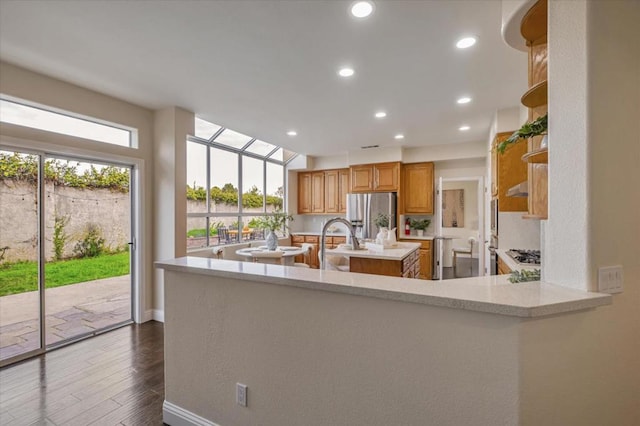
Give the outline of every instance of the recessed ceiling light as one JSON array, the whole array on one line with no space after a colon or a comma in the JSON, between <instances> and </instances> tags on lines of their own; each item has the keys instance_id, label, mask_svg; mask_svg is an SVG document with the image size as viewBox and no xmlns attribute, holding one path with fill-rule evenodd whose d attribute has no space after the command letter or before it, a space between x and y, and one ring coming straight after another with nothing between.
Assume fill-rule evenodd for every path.
<instances>
[{"instance_id":1,"label":"recessed ceiling light","mask_svg":"<svg viewBox=\"0 0 640 426\"><path fill-rule=\"evenodd\" d=\"M287 133L288 136L297 136L297 132L293 130L289 131Z\"/></svg>"},{"instance_id":2,"label":"recessed ceiling light","mask_svg":"<svg viewBox=\"0 0 640 426\"><path fill-rule=\"evenodd\" d=\"M458 130L462 131L466 131L470 129L470 126L464 125L458 128L460 129Z\"/></svg>"},{"instance_id":3,"label":"recessed ceiling light","mask_svg":"<svg viewBox=\"0 0 640 426\"><path fill-rule=\"evenodd\" d=\"M358 1L353 3L350 10L352 15L357 18L364 18L368 16L372 13L374 9L374 4L370 1Z\"/></svg>"},{"instance_id":4,"label":"recessed ceiling light","mask_svg":"<svg viewBox=\"0 0 640 426\"><path fill-rule=\"evenodd\" d=\"M355 71L351 68L345 67L346 68L341 68L338 72L338 74L342 77L350 77L354 75Z\"/></svg>"},{"instance_id":5,"label":"recessed ceiling light","mask_svg":"<svg viewBox=\"0 0 640 426\"><path fill-rule=\"evenodd\" d=\"M402 134L396 134L394 137L394 139L399 140L404 139L404 135Z\"/></svg>"},{"instance_id":6,"label":"recessed ceiling light","mask_svg":"<svg viewBox=\"0 0 640 426\"><path fill-rule=\"evenodd\" d=\"M375 115L376 118L383 118L387 116L386 112L382 111L378 111L380 112L376 112Z\"/></svg>"},{"instance_id":7,"label":"recessed ceiling light","mask_svg":"<svg viewBox=\"0 0 640 426\"><path fill-rule=\"evenodd\" d=\"M456 43L456 47L462 49L464 49L472 46L476 43L476 39L473 37L466 37L461 39Z\"/></svg>"},{"instance_id":8,"label":"recessed ceiling light","mask_svg":"<svg viewBox=\"0 0 640 426\"><path fill-rule=\"evenodd\" d=\"M462 97L457 100L458 105L459 104L465 104L471 102L472 99L469 97Z\"/></svg>"}]
</instances>

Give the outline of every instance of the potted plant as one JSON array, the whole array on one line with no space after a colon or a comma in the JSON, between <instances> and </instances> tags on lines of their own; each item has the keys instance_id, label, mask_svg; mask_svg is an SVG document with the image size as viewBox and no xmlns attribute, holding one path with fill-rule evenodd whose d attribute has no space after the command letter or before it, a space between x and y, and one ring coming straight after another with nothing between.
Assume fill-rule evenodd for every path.
<instances>
[{"instance_id":1,"label":"potted plant","mask_svg":"<svg viewBox=\"0 0 640 426\"><path fill-rule=\"evenodd\" d=\"M269 250L273 250L277 249L278 239L275 231L281 230L285 231L288 228L287 221L294 221L293 217L286 212L276 210L273 214L262 216L255 221L257 227L269 231L266 237L266 243Z\"/></svg>"},{"instance_id":2,"label":"potted plant","mask_svg":"<svg viewBox=\"0 0 640 426\"><path fill-rule=\"evenodd\" d=\"M380 229L389 227L389 215L379 213L377 217L373 221L376 226Z\"/></svg>"},{"instance_id":3,"label":"potted plant","mask_svg":"<svg viewBox=\"0 0 640 426\"><path fill-rule=\"evenodd\" d=\"M546 114L533 121L526 123L518 130L513 133L509 138L498 144L497 149L499 153L503 154L508 146L517 142L521 139L525 139L541 135L545 135L545 139L543 139L542 146L546 146L546 137L548 129L548 114Z\"/></svg>"},{"instance_id":4,"label":"potted plant","mask_svg":"<svg viewBox=\"0 0 640 426\"><path fill-rule=\"evenodd\" d=\"M411 228L416 229L417 235L419 236L423 236L424 230L430 225L431 221L432 220L426 219L420 219L416 220L412 219L411 222Z\"/></svg>"}]
</instances>

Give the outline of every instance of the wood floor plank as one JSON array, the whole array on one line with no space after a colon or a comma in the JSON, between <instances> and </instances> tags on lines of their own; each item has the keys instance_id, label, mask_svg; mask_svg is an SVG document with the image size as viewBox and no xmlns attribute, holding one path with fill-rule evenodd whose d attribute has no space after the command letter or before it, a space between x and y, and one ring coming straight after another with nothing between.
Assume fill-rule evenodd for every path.
<instances>
[{"instance_id":1,"label":"wood floor plank","mask_svg":"<svg viewBox=\"0 0 640 426\"><path fill-rule=\"evenodd\" d=\"M101 425L162 425L162 405L164 398L164 375L163 324L152 321L141 325L130 325L54 351L12 366L0 368L0 425L17 425L43 424L50 425L85 425L93 423Z\"/></svg>"}]
</instances>

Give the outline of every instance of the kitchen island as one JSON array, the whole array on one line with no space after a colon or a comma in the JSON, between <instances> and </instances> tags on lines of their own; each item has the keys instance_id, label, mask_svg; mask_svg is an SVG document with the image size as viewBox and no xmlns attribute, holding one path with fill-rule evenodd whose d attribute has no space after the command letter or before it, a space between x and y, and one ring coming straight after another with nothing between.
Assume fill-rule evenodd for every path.
<instances>
[{"instance_id":1,"label":"kitchen island","mask_svg":"<svg viewBox=\"0 0 640 426\"><path fill-rule=\"evenodd\" d=\"M355 424L458 425L534 424L535 412L526 411L531 396L544 392L552 379L538 380L546 364L570 355L571 350L589 350L590 330L581 325L595 307L610 304L612 296L575 290L539 282L509 284L506 277L494 276L442 281L423 281L383 276L201 258L185 257L155 264L164 271L165 307L165 386L164 421L169 424L351 425ZM247 385L248 407L240 406L235 402L236 383ZM566 336L571 336L573 347L562 345Z\"/></svg>"},{"instance_id":2,"label":"kitchen island","mask_svg":"<svg viewBox=\"0 0 640 426\"><path fill-rule=\"evenodd\" d=\"M367 244L364 249L356 250L345 247L351 247L348 245L340 245L333 249L326 250L326 256L338 256L347 258L350 272L366 273L370 274L392 276L410 278L417 278L420 272L419 243L406 243L398 242L387 248L367 248Z\"/></svg>"}]
</instances>

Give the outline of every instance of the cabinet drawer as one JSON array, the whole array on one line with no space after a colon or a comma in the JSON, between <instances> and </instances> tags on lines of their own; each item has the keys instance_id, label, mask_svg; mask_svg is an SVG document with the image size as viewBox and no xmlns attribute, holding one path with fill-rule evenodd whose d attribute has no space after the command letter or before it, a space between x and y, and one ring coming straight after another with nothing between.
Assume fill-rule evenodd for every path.
<instances>
[{"instance_id":1,"label":"cabinet drawer","mask_svg":"<svg viewBox=\"0 0 640 426\"><path fill-rule=\"evenodd\" d=\"M303 243L305 240L305 236L299 235L292 235L291 240L292 238L292 243Z\"/></svg>"},{"instance_id":2,"label":"cabinet drawer","mask_svg":"<svg viewBox=\"0 0 640 426\"><path fill-rule=\"evenodd\" d=\"M315 244L319 243L319 236L305 236L304 238L304 242L311 243L315 243Z\"/></svg>"},{"instance_id":3,"label":"cabinet drawer","mask_svg":"<svg viewBox=\"0 0 640 426\"><path fill-rule=\"evenodd\" d=\"M334 235L333 240L333 244L337 246L337 245L346 243L346 237L335 237Z\"/></svg>"}]
</instances>

